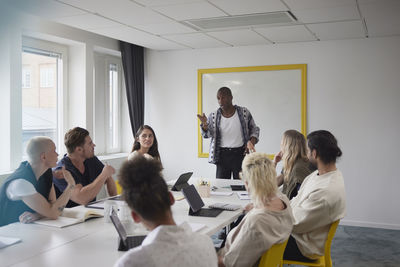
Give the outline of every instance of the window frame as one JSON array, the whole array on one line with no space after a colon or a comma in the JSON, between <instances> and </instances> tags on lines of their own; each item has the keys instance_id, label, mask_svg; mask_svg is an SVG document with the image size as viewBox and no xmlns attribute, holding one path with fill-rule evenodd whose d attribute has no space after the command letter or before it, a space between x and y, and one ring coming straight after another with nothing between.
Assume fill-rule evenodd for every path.
<instances>
[{"instance_id":1,"label":"window frame","mask_svg":"<svg viewBox=\"0 0 400 267\"><path fill-rule=\"evenodd\" d=\"M38 53L41 51L46 54L54 54L60 57L57 59L62 61L57 63L57 82L57 93L57 141L56 145L57 151L60 155L64 154L66 150L63 141L68 119L68 112L64 112L64 107L68 106L67 90L68 86L67 82L68 80L68 47L61 44L24 36L22 36L21 56L23 51ZM10 152L16 154L12 158L16 158L23 159L22 150L22 141L19 148ZM22 115L19 119L21 127L20 132L22 136ZM22 100L19 108L22 110ZM22 96L22 83L21 85L21 98ZM21 64L21 72L22 70L22 62ZM40 80L39 85L40 87Z\"/></svg>"},{"instance_id":2,"label":"window frame","mask_svg":"<svg viewBox=\"0 0 400 267\"><path fill-rule=\"evenodd\" d=\"M122 113L121 109L122 99L121 101L122 91L122 82L123 78L122 65L121 58L109 55L105 55L105 69L106 73L105 78L106 76L105 83L105 92L104 90L106 107L104 117L106 123L105 144L105 150L106 154L109 154L121 152L121 131L117 129L117 146L113 148L110 142L110 130L109 132L110 119L109 112L111 112L110 101L110 94L109 90L110 78L110 65L112 64L116 65L117 69L118 81L117 80L118 85L117 108L117 124L116 128L119 129L121 125L121 117Z\"/></svg>"}]
</instances>

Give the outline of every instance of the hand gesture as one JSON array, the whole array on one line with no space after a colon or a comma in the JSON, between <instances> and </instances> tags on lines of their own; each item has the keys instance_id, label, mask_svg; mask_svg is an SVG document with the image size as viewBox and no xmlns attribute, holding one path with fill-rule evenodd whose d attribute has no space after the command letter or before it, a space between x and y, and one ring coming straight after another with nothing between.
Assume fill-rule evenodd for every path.
<instances>
[{"instance_id":1,"label":"hand gesture","mask_svg":"<svg viewBox=\"0 0 400 267\"><path fill-rule=\"evenodd\" d=\"M61 169L56 169L58 170L53 171L53 177L55 177L57 179L64 179L64 177L63 173Z\"/></svg>"},{"instance_id":2,"label":"hand gesture","mask_svg":"<svg viewBox=\"0 0 400 267\"><path fill-rule=\"evenodd\" d=\"M250 139L247 143L247 144L245 152L247 153L251 153L256 152L253 142L251 142Z\"/></svg>"},{"instance_id":3,"label":"hand gesture","mask_svg":"<svg viewBox=\"0 0 400 267\"><path fill-rule=\"evenodd\" d=\"M280 151L276 154L275 155L273 161L276 166L277 164L277 163L281 161L283 154L283 153L284 152Z\"/></svg>"},{"instance_id":4,"label":"hand gesture","mask_svg":"<svg viewBox=\"0 0 400 267\"><path fill-rule=\"evenodd\" d=\"M63 166L61 170L64 178L68 184L69 185L75 186L75 181L71 174L68 170L65 169L65 166Z\"/></svg>"},{"instance_id":5,"label":"hand gesture","mask_svg":"<svg viewBox=\"0 0 400 267\"><path fill-rule=\"evenodd\" d=\"M37 213L34 213L28 212L27 211L25 212L19 216L19 221L22 223L30 223L39 219L42 217L41 215Z\"/></svg>"},{"instance_id":6,"label":"hand gesture","mask_svg":"<svg viewBox=\"0 0 400 267\"><path fill-rule=\"evenodd\" d=\"M197 114L198 119L200 120L203 125L207 125L207 118L205 114L203 112L202 116L201 114Z\"/></svg>"},{"instance_id":7,"label":"hand gesture","mask_svg":"<svg viewBox=\"0 0 400 267\"><path fill-rule=\"evenodd\" d=\"M106 178L110 177L115 173L115 169L110 165L109 166L106 162L106 164L103 168L102 173Z\"/></svg>"}]
</instances>

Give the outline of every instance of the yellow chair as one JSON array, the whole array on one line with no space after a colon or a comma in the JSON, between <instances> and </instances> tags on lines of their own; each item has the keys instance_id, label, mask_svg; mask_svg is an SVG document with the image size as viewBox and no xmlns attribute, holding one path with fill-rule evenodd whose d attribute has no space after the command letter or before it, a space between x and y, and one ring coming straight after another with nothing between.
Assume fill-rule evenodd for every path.
<instances>
[{"instance_id":1,"label":"yellow chair","mask_svg":"<svg viewBox=\"0 0 400 267\"><path fill-rule=\"evenodd\" d=\"M122 188L117 179L115 182L117 190L117 194L119 195L122 194Z\"/></svg>"},{"instance_id":2,"label":"yellow chair","mask_svg":"<svg viewBox=\"0 0 400 267\"><path fill-rule=\"evenodd\" d=\"M304 262L288 260L283 260L283 264L291 264L307 266L320 267L332 267L331 250L331 244L340 220L338 220L331 224L327 239L325 243L325 250L324 255L312 262Z\"/></svg>"},{"instance_id":3,"label":"yellow chair","mask_svg":"<svg viewBox=\"0 0 400 267\"><path fill-rule=\"evenodd\" d=\"M264 253L260 260L258 267L278 267L282 266L283 256L288 240L286 240L286 241L280 244L275 244L268 250Z\"/></svg>"}]
</instances>

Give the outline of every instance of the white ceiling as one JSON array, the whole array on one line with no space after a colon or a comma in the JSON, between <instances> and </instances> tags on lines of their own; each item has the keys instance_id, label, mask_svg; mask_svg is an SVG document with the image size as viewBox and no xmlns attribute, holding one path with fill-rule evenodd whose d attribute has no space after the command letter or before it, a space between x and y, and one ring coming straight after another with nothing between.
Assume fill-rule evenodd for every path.
<instances>
[{"instance_id":1,"label":"white ceiling","mask_svg":"<svg viewBox=\"0 0 400 267\"><path fill-rule=\"evenodd\" d=\"M157 50L189 49L238 46L310 41L376 37L400 35L400 0L34 0L9 0L9 4L31 14L37 15L46 19L120 40ZM201 30L188 26L185 20L224 17L265 13L280 11L290 11L297 19L296 23L263 25L232 28L227 28L223 30Z\"/></svg>"}]
</instances>

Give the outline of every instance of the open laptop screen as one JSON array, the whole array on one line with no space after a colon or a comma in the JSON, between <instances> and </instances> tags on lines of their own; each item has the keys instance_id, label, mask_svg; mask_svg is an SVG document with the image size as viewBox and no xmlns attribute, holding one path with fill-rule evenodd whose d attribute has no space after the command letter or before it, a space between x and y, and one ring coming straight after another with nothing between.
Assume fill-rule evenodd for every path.
<instances>
[{"instance_id":1,"label":"open laptop screen","mask_svg":"<svg viewBox=\"0 0 400 267\"><path fill-rule=\"evenodd\" d=\"M183 194L188 202L193 212L196 212L201 209L204 205L204 203L201 198L193 184L191 185L186 187L182 189Z\"/></svg>"},{"instance_id":2,"label":"open laptop screen","mask_svg":"<svg viewBox=\"0 0 400 267\"><path fill-rule=\"evenodd\" d=\"M124 244L124 245L128 245L126 243L127 235L124 227L119 219L117 214L115 210L113 209L111 209L110 214L110 218L116 229L120 237L120 238ZM104 215L107 216L109 215Z\"/></svg>"}]
</instances>

